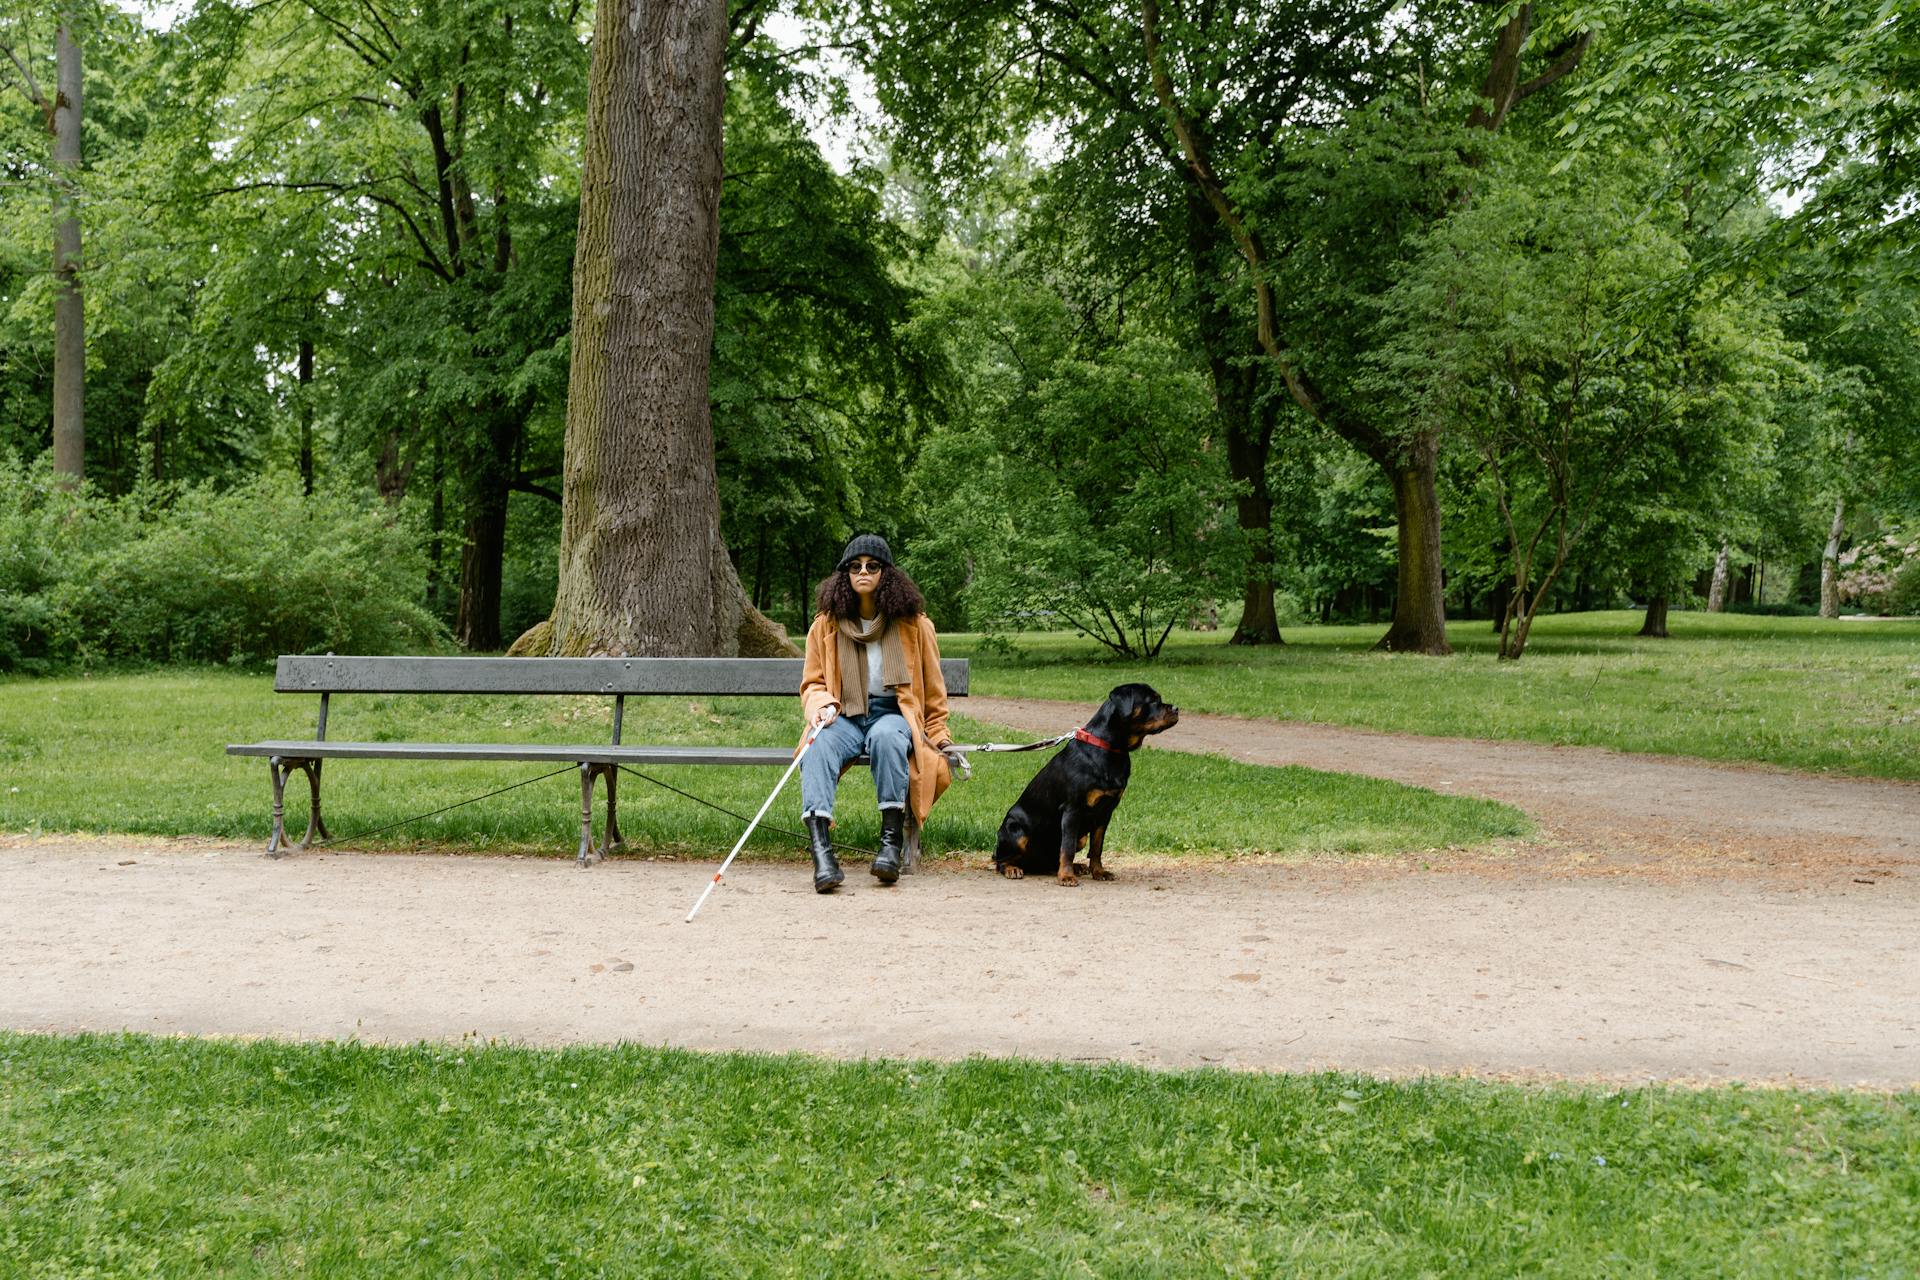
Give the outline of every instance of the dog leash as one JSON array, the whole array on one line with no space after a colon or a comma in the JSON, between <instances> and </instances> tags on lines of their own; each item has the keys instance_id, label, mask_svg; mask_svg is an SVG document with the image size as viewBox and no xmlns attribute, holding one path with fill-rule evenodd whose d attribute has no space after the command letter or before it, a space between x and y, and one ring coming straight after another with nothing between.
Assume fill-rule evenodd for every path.
<instances>
[{"instance_id":1,"label":"dog leash","mask_svg":"<svg viewBox=\"0 0 1920 1280\"><path fill-rule=\"evenodd\" d=\"M964 753L981 752L1021 752L1045 749L1059 744L1074 737L1074 730L1051 738L1024 744L985 743L971 744L952 744L950 749Z\"/></svg>"},{"instance_id":2,"label":"dog leash","mask_svg":"<svg viewBox=\"0 0 1920 1280\"><path fill-rule=\"evenodd\" d=\"M947 750L953 754L950 758L959 772L961 780L971 780L972 772L966 757L971 753L978 752L995 753L1015 753L1047 749L1074 738L1077 730L1073 730L1056 736L1030 743L1020 744L997 743L951 744Z\"/></svg>"}]
</instances>

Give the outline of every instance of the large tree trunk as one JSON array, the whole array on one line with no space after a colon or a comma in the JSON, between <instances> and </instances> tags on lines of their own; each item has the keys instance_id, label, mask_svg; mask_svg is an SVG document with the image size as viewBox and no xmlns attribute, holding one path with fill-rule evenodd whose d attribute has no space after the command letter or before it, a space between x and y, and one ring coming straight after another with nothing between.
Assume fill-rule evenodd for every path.
<instances>
[{"instance_id":1,"label":"large tree trunk","mask_svg":"<svg viewBox=\"0 0 1920 1280\"><path fill-rule=\"evenodd\" d=\"M517 655L712 655L793 650L746 600L721 538L709 403L709 372L721 173L721 124L728 15L725 0L648 5L635 0L603 0L596 13L573 293L573 334L566 430L559 582L553 616L514 643Z\"/></svg>"},{"instance_id":2,"label":"large tree trunk","mask_svg":"<svg viewBox=\"0 0 1920 1280\"><path fill-rule=\"evenodd\" d=\"M1723 542L1719 550L1714 567L1706 608L1707 612L1714 613L1723 612L1725 608L1730 564L1730 545Z\"/></svg>"},{"instance_id":3,"label":"large tree trunk","mask_svg":"<svg viewBox=\"0 0 1920 1280\"><path fill-rule=\"evenodd\" d=\"M1820 616L1824 618L1838 618L1839 611L1838 559L1841 539L1844 533L1844 497L1836 500L1835 509L1822 559L1821 569Z\"/></svg>"},{"instance_id":4,"label":"large tree trunk","mask_svg":"<svg viewBox=\"0 0 1920 1280\"><path fill-rule=\"evenodd\" d=\"M81 164L82 70L80 50L64 20L56 34L56 97L50 119L56 187L53 266L55 278L55 338L53 420L54 469L65 484L77 485L84 476L84 378L85 360L84 315L79 273L82 251L76 178Z\"/></svg>"},{"instance_id":5,"label":"large tree trunk","mask_svg":"<svg viewBox=\"0 0 1920 1280\"><path fill-rule=\"evenodd\" d=\"M1651 596L1647 603L1643 626L1637 634L1642 637L1659 638L1669 638L1667 622L1669 605L1669 597L1662 593Z\"/></svg>"},{"instance_id":6,"label":"large tree trunk","mask_svg":"<svg viewBox=\"0 0 1920 1280\"><path fill-rule=\"evenodd\" d=\"M1388 633L1376 644L1377 649L1442 656L1452 652L1445 635L1445 623L1440 510L1436 484L1438 440L1425 433L1411 441L1397 464L1387 469L1394 491L1398 526L1397 545L1398 559L1397 586L1392 620Z\"/></svg>"}]
</instances>

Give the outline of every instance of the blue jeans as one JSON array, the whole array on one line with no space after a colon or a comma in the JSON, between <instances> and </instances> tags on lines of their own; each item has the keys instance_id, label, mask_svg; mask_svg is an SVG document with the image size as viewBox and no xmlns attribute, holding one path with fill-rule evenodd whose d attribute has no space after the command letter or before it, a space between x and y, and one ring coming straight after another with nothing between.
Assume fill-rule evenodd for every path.
<instances>
[{"instance_id":1,"label":"blue jeans","mask_svg":"<svg viewBox=\"0 0 1920 1280\"><path fill-rule=\"evenodd\" d=\"M837 786L843 768L864 751L870 756L879 809L905 809L909 777L908 762L911 746L911 730L900 712L897 696L868 696L866 715L839 715L819 733L801 766L803 817L831 817Z\"/></svg>"}]
</instances>

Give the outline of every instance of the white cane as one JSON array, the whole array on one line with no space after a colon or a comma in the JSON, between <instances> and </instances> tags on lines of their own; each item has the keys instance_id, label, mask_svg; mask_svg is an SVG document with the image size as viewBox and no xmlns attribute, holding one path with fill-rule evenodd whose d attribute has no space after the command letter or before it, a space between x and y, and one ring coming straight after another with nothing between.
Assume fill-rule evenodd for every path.
<instances>
[{"instance_id":1,"label":"white cane","mask_svg":"<svg viewBox=\"0 0 1920 1280\"><path fill-rule=\"evenodd\" d=\"M691 923L713 890L720 882L726 871L812 745L822 726L816 726L810 730L792 761L723 863L713 876L686 917L686 922Z\"/></svg>"}]
</instances>

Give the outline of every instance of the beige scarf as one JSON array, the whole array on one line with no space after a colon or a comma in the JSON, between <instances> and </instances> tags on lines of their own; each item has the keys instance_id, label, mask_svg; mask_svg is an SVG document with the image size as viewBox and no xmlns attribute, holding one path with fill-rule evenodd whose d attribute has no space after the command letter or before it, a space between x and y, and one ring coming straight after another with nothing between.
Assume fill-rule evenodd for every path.
<instances>
[{"instance_id":1,"label":"beige scarf","mask_svg":"<svg viewBox=\"0 0 1920 1280\"><path fill-rule=\"evenodd\" d=\"M899 630L882 615L867 626L878 626L873 632L863 632L860 620L843 618L837 620L837 654L840 672L839 702L842 714L858 716L866 714L868 677L866 646L877 642L881 649L883 686L890 689L911 683Z\"/></svg>"}]
</instances>

